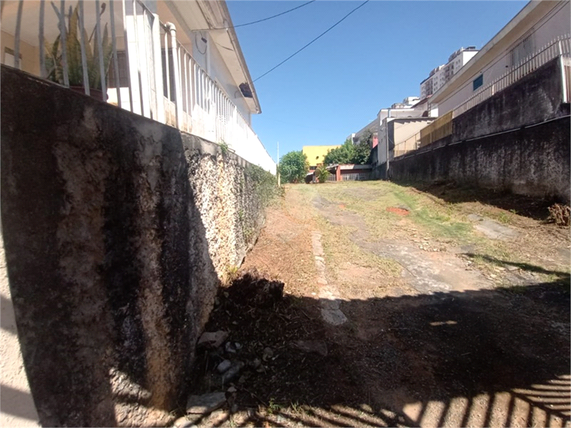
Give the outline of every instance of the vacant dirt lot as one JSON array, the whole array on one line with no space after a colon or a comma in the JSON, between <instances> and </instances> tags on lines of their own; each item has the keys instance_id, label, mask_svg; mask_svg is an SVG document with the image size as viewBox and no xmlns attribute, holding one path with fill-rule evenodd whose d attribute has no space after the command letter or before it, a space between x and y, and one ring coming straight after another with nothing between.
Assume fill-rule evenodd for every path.
<instances>
[{"instance_id":1,"label":"vacant dirt lot","mask_svg":"<svg viewBox=\"0 0 571 428\"><path fill-rule=\"evenodd\" d=\"M266 226L233 285L221 290L207 331L228 330L228 345L199 351L195 394L226 390L227 404L209 415L189 417L190 423L207 426L519 426L570 426L569 295L569 230L541 221L546 208L533 201L489 195L486 199L444 186L423 191L386 182L344 183L287 186L285 197L269 210ZM240 367L240 372L228 381L215 367L225 359ZM285 283L283 299L271 291L281 282Z\"/></svg>"}]
</instances>

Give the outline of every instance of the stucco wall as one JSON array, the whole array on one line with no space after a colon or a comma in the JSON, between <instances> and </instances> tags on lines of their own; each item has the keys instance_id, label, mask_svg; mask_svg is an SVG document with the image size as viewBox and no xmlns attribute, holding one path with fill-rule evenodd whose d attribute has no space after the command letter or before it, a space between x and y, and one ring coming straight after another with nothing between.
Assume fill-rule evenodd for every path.
<instances>
[{"instance_id":1,"label":"stucco wall","mask_svg":"<svg viewBox=\"0 0 571 428\"><path fill-rule=\"evenodd\" d=\"M219 147L171 128L2 66L2 171L2 222L8 273L23 358L40 421L45 426L90 426L163 425L169 423L170 412L184 401L195 342L212 306L216 288L228 270L240 263L263 223L263 206L248 164L230 153L223 153Z\"/></svg>"}]
</instances>

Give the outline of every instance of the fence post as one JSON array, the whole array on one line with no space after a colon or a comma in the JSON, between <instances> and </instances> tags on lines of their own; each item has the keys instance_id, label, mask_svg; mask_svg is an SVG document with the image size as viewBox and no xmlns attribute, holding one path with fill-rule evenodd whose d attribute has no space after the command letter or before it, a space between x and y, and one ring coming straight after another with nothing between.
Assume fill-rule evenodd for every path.
<instances>
[{"instance_id":1,"label":"fence post","mask_svg":"<svg viewBox=\"0 0 571 428\"><path fill-rule=\"evenodd\" d=\"M112 51L114 70L114 78L116 86L117 94L117 102L119 107L122 107L121 92L120 78L117 53L116 40L115 18L114 7L114 1L110 1L110 19L111 31Z\"/></svg>"},{"instance_id":2,"label":"fence post","mask_svg":"<svg viewBox=\"0 0 571 428\"><path fill-rule=\"evenodd\" d=\"M153 19L151 29L151 37L153 45L153 52L154 74L155 79L154 86L155 84L156 120L162 123L166 123L166 115L164 105L163 75L162 58L161 47L160 20L158 14L153 12Z\"/></svg>"},{"instance_id":3,"label":"fence post","mask_svg":"<svg viewBox=\"0 0 571 428\"><path fill-rule=\"evenodd\" d=\"M96 16L96 41L98 48L98 55L100 80L101 88L103 99L105 101L107 100L106 73L104 61L104 57L102 39L101 23L100 0L95 0Z\"/></svg>"},{"instance_id":4,"label":"fence post","mask_svg":"<svg viewBox=\"0 0 571 428\"><path fill-rule=\"evenodd\" d=\"M20 34L23 6L24 0L19 0L17 14L17 19L15 32L14 53L14 67L21 70L20 59Z\"/></svg>"},{"instance_id":5,"label":"fence post","mask_svg":"<svg viewBox=\"0 0 571 428\"><path fill-rule=\"evenodd\" d=\"M41 78L46 79L47 75L45 63L45 51L44 53L45 47L44 35L45 13L45 0L40 0L39 24L39 54L40 70L40 74Z\"/></svg>"},{"instance_id":6,"label":"fence post","mask_svg":"<svg viewBox=\"0 0 571 428\"><path fill-rule=\"evenodd\" d=\"M568 89L569 82L567 82L565 70L565 65L563 59L563 52L561 44L561 40L558 41L559 64L561 73L562 93L562 101L563 103L567 103L568 101L567 97Z\"/></svg>"},{"instance_id":7,"label":"fence post","mask_svg":"<svg viewBox=\"0 0 571 428\"><path fill-rule=\"evenodd\" d=\"M169 22L165 24L167 30L171 36L173 63L174 84L175 96L176 126L179 130L180 129L182 118L182 107L181 100L182 102L181 83L180 74L178 49L178 45L176 37L176 28L174 24Z\"/></svg>"},{"instance_id":8,"label":"fence post","mask_svg":"<svg viewBox=\"0 0 571 428\"><path fill-rule=\"evenodd\" d=\"M59 21L60 31L60 38L62 53L62 62L63 76L64 86L68 87L70 86L69 81L66 40L67 40L67 34L65 20L65 0L61 0L60 7Z\"/></svg>"},{"instance_id":9,"label":"fence post","mask_svg":"<svg viewBox=\"0 0 571 428\"><path fill-rule=\"evenodd\" d=\"M84 17L85 19L84 6L84 0L79 0L79 12L80 34L80 45L82 66L83 82L84 90L85 94L90 95L90 88L87 63L86 47L85 32L84 30L85 26Z\"/></svg>"}]
</instances>

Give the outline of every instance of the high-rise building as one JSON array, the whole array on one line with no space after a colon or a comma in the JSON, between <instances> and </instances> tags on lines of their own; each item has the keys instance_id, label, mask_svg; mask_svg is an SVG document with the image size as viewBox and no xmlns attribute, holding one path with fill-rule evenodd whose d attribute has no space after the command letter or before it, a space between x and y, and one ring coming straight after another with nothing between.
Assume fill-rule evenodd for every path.
<instances>
[{"instance_id":1,"label":"high-rise building","mask_svg":"<svg viewBox=\"0 0 571 428\"><path fill-rule=\"evenodd\" d=\"M466 48L461 48L451 54L446 64L438 66L431 71L428 78L422 81L420 85L420 98L423 99L435 93L459 71L468 61L478 53L478 50L473 45Z\"/></svg>"}]
</instances>

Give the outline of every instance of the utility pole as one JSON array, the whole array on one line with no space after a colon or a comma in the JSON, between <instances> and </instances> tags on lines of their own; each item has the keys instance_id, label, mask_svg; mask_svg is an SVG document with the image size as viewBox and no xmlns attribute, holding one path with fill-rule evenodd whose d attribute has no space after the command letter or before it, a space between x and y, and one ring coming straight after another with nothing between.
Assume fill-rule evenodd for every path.
<instances>
[{"instance_id":1,"label":"utility pole","mask_svg":"<svg viewBox=\"0 0 571 428\"><path fill-rule=\"evenodd\" d=\"M278 186L279 188L281 184L280 180L279 163L280 160L279 155L279 140L277 143L277 180Z\"/></svg>"}]
</instances>

